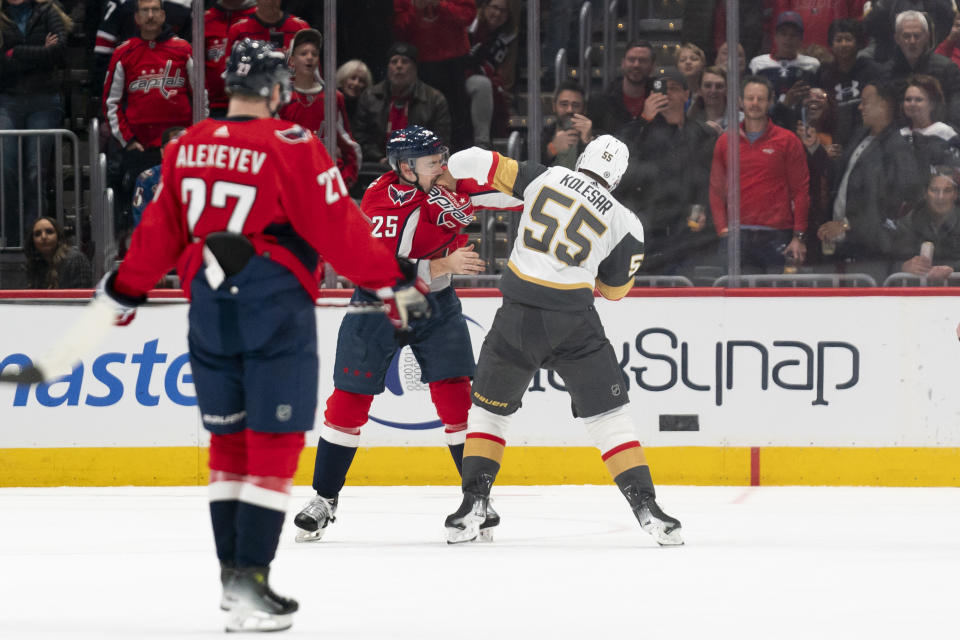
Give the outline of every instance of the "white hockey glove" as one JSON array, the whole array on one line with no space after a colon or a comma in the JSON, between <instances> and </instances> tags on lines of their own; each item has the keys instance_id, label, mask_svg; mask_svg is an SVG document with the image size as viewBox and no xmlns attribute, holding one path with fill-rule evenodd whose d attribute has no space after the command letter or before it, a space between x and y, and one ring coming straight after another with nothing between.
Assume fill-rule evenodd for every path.
<instances>
[{"instance_id":1,"label":"white hockey glove","mask_svg":"<svg viewBox=\"0 0 960 640\"><path fill-rule=\"evenodd\" d=\"M429 292L429 286L420 278L416 276L416 266L405 260L401 260L401 269L407 276L407 280L394 287L385 287L375 291L386 307L386 315L395 328L401 330L409 330L409 320L429 317L431 313L430 305L426 296Z\"/></svg>"},{"instance_id":2,"label":"white hockey glove","mask_svg":"<svg viewBox=\"0 0 960 640\"><path fill-rule=\"evenodd\" d=\"M118 326L125 326L132 322L136 313L136 306L146 301L146 295L135 299L118 293L114 290L113 285L117 276L117 271L113 271L106 274L99 282L94 293L92 304L108 306L115 315L114 324Z\"/></svg>"}]
</instances>

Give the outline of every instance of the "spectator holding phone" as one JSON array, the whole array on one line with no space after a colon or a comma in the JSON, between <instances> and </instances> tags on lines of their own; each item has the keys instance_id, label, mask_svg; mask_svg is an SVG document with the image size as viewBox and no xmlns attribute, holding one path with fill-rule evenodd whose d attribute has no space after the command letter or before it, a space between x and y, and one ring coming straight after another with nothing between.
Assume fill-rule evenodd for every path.
<instances>
[{"instance_id":1,"label":"spectator holding phone","mask_svg":"<svg viewBox=\"0 0 960 640\"><path fill-rule=\"evenodd\" d=\"M592 130L592 121L584 115L585 105L584 89L576 81L566 80L559 84L554 95L553 105L556 121L544 129L543 139L547 143L540 153L543 166L563 166L569 169L574 169L576 160L593 137Z\"/></svg>"}]
</instances>

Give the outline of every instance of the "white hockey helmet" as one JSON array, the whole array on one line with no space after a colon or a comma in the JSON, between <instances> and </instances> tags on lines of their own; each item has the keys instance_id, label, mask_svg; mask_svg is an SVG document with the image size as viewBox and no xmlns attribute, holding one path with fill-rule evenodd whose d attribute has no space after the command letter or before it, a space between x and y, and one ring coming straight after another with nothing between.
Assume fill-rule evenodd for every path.
<instances>
[{"instance_id":1,"label":"white hockey helmet","mask_svg":"<svg viewBox=\"0 0 960 640\"><path fill-rule=\"evenodd\" d=\"M614 190L619 183L627 167L629 158L629 150L624 143L611 135L601 135L589 143L576 161L575 170L588 170L604 180L607 184L610 191Z\"/></svg>"}]
</instances>

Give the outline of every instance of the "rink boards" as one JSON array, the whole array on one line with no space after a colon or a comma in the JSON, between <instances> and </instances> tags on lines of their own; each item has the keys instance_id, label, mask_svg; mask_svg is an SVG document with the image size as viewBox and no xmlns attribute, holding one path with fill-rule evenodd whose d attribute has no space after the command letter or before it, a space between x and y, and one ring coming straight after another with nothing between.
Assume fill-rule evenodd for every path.
<instances>
[{"instance_id":1,"label":"rink boards","mask_svg":"<svg viewBox=\"0 0 960 640\"><path fill-rule=\"evenodd\" d=\"M959 289L739 290L709 289L639 291L616 303L598 299L597 305L629 386L632 412L658 484L756 484L960 486L960 397L954 392L960 372L960 346L954 329L960 319ZM0 486L111 485L178 485L206 483L206 433L200 425L186 350L186 304L174 301L142 307L133 325L118 329L67 378L50 384L0 387ZM457 481L428 392L409 349L403 349L389 370L386 391L375 399L348 482L355 484L451 484ZM609 477L581 424L572 418L562 379L542 370L533 380L507 435L508 445L500 482L512 484L609 483ZM0 338L0 366L19 366L42 354L81 310L76 301L64 300L35 304L7 299L0 306L4 331ZM476 354L501 302L495 290L464 290L461 295ZM330 391L337 330L343 311L317 309L322 407ZM309 484L317 434L312 432L302 458L297 483Z\"/></svg>"}]
</instances>

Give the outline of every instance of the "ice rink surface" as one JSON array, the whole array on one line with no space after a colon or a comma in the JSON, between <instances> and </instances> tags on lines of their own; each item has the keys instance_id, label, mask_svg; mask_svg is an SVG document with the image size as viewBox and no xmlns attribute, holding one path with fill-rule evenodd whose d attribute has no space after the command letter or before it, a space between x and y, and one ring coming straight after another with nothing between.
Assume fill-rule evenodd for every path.
<instances>
[{"instance_id":1,"label":"ice rink surface","mask_svg":"<svg viewBox=\"0 0 960 640\"><path fill-rule=\"evenodd\" d=\"M291 630L270 638L393 639L559 639L600 640L608 638L929 639L960 638L960 488L659 487L659 503L683 522L684 548L659 548L639 527L618 491L612 486L494 487L495 504L503 519L494 543L447 546L443 540L442 518L460 504L456 487L347 487L341 496L338 520L321 543L295 544L292 516L310 495L309 487L296 487L270 581L277 591L301 601ZM9 640L44 638L223 638L218 571L208 519L205 488L0 489L0 639Z\"/></svg>"}]
</instances>

